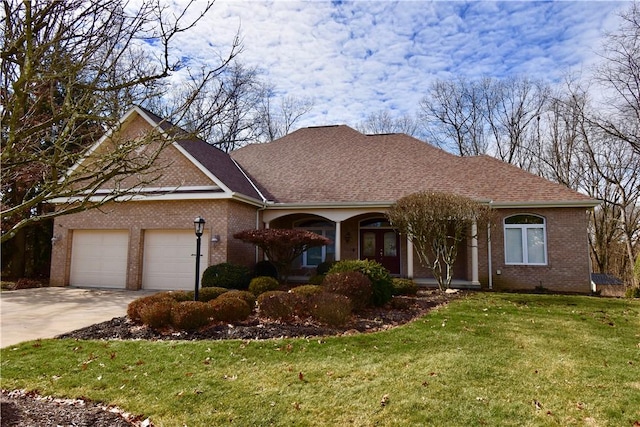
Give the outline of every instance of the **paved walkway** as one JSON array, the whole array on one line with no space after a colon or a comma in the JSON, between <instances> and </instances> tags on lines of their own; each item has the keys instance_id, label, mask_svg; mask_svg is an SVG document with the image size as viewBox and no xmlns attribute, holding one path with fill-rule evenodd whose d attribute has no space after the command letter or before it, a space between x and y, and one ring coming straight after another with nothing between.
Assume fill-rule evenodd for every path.
<instances>
[{"instance_id":1,"label":"paved walkway","mask_svg":"<svg viewBox=\"0 0 640 427\"><path fill-rule=\"evenodd\" d=\"M42 338L52 338L60 334L125 315L129 302L137 298L155 292L147 291L134 291L74 288L68 287L51 287L0 292L0 349L20 342Z\"/></svg>"}]
</instances>

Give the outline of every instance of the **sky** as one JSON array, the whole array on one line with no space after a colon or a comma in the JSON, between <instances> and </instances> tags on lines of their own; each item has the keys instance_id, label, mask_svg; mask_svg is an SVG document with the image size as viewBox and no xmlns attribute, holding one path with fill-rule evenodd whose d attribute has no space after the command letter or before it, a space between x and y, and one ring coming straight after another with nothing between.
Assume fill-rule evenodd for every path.
<instances>
[{"instance_id":1,"label":"sky","mask_svg":"<svg viewBox=\"0 0 640 427\"><path fill-rule=\"evenodd\" d=\"M180 40L179 51L183 58L211 61L215 51L225 52L238 31L242 41L243 51L237 59L246 66L260 67L262 78L274 84L278 96L309 97L315 101L312 111L303 117L296 127L341 124L355 126L371 114L385 109L396 117L415 114L431 83L438 79L525 76L558 83L570 72L588 73L596 63L604 32L615 30L619 24L618 14L629 8L630 2L556 1L552 2L511 1L507 2L383 1L247 1L218 0L203 20ZM179 4L187 0L173 0Z\"/></svg>"}]
</instances>

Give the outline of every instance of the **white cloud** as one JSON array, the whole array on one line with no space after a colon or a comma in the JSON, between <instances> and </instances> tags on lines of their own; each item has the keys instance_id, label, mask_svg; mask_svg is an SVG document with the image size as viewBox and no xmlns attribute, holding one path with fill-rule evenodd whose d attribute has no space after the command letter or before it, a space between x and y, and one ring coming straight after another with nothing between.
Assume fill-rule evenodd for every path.
<instances>
[{"instance_id":1,"label":"white cloud","mask_svg":"<svg viewBox=\"0 0 640 427\"><path fill-rule=\"evenodd\" d=\"M203 21L180 41L180 55L215 60L215 51L225 52L239 28L245 49L238 59L245 65L261 67L266 79L276 85L278 93L299 97L315 97L316 107L306 116L302 126L338 123L356 124L369 114L382 109L392 109L400 114L413 114L430 83L439 78L494 76L499 78L516 74L557 81L570 69L589 67L594 63L604 29L613 30L617 24L616 14L630 3L598 2L481 2L372 1L333 3L327 2L218 0Z\"/></svg>"}]
</instances>

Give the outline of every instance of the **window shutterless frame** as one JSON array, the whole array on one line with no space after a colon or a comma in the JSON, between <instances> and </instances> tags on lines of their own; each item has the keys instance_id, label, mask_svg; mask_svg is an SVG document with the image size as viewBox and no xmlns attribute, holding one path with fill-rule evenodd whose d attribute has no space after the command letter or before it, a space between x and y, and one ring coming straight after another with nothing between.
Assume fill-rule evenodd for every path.
<instances>
[{"instance_id":1,"label":"window shutterless frame","mask_svg":"<svg viewBox=\"0 0 640 427\"><path fill-rule=\"evenodd\" d=\"M504 239L505 263L509 265L547 265L547 249L546 226L545 218L537 215L525 214L519 214L510 216L504 219Z\"/></svg>"}]
</instances>

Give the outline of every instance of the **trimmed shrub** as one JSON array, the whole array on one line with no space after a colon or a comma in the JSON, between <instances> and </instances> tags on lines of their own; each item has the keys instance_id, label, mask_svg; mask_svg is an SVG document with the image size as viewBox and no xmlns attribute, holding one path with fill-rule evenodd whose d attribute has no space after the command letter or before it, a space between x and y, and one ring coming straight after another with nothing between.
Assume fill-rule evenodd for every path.
<instances>
[{"instance_id":1,"label":"trimmed shrub","mask_svg":"<svg viewBox=\"0 0 640 427\"><path fill-rule=\"evenodd\" d=\"M198 301L204 302L208 302L217 298L227 292L229 292L229 289L221 287L207 287L199 289Z\"/></svg>"},{"instance_id":2,"label":"trimmed shrub","mask_svg":"<svg viewBox=\"0 0 640 427\"><path fill-rule=\"evenodd\" d=\"M154 294L138 298L128 304L127 311L127 315L132 322L139 324L143 323L141 316L141 310L145 307L149 306L160 301L164 301L175 302L175 300L171 297L169 292L162 292L160 293Z\"/></svg>"},{"instance_id":3,"label":"trimmed shrub","mask_svg":"<svg viewBox=\"0 0 640 427\"><path fill-rule=\"evenodd\" d=\"M391 274L380 264L374 261L368 260L343 260L334 264L328 273L346 272L349 271L358 271L368 277L372 284L373 294L373 304L376 306L382 306L388 302L392 297L393 289Z\"/></svg>"},{"instance_id":4,"label":"trimmed shrub","mask_svg":"<svg viewBox=\"0 0 640 427\"><path fill-rule=\"evenodd\" d=\"M303 296L311 296L320 293L324 291L323 287L318 285L314 285L308 284L310 285L303 285L295 287L290 290L291 293L297 294Z\"/></svg>"},{"instance_id":5,"label":"trimmed shrub","mask_svg":"<svg viewBox=\"0 0 640 427\"><path fill-rule=\"evenodd\" d=\"M242 321L248 318L252 311L247 302L242 299L235 297L226 297L222 298L218 298L210 302L211 310L211 314L214 319L219 321L230 322Z\"/></svg>"},{"instance_id":6,"label":"trimmed shrub","mask_svg":"<svg viewBox=\"0 0 640 427\"><path fill-rule=\"evenodd\" d=\"M272 277L264 276L253 278L250 282L249 287L249 291L256 295L256 296L268 291L274 291L278 289L280 285L278 281Z\"/></svg>"},{"instance_id":7,"label":"trimmed shrub","mask_svg":"<svg viewBox=\"0 0 640 427\"><path fill-rule=\"evenodd\" d=\"M250 308L255 307L256 297L252 292L239 290L229 290L229 291L219 296L217 299L230 298L238 298L244 300Z\"/></svg>"},{"instance_id":8,"label":"trimmed shrub","mask_svg":"<svg viewBox=\"0 0 640 427\"><path fill-rule=\"evenodd\" d=\"M278 273L277 269L273 263L267 260L257 262L254 268L254 277L272 277L278 280Z\"/></svg>"},{"instance_id":9,"label":"trimmed shrub","mask_svg":"<svg viewBox=\"0 0 640 427\"><path fill-rule=\"evenodd\" d=\"M411 279L406 279L394 278L392 279L393 291L393 295L416 295L418 290L417 284Z\"/></svg>"},{"instance_id":10,"label":"trimmed shrub","mask_svg":"<svg viewBox=\"0 0 640 427\"><path fill-rule=\"evenodd\" d=\"M351 300L353 311L359 311L371 305L373 296L372 285L371 281L363 274L357 271L347 271L327 274L324 280L323 285L327 292L346 296Z\"/></svg>"},{"instance_id":11,"label":"trimmed shrub","mask_svg":"<svg viewBox=\"0 0 640 427\"><path fill-rule=\"evenodd\" d=\"M148 305L142 306L139 310L139 315L142 323L156 329L171 325L171 313L173 305L178 304L178 302L170 298L166 298L164 299L160 299Z\"/></svg>"},{"instance_id":12,"label":"trimmed shrub","mask_svg":"<svg viewBox=\"0 0 640 427\"><path fill-rule=\"evenodd\" d=\"M231 264L232 263L223 263L207 267L203 273L201 282L203 288L208 287L216 287L242 289L247 289L250 281L251 275L250 269L244 266Z\"/></svg>"},{"instance_id":13,"label":"trimmed shrub","mask_svg":"<svg viewBox=\"0 0 640 427\"><path fill-rule=\"evenodd\" d=\"M171 311L171 323L175 328L186 331L193 331L209 323L212 312L211 306L207 303L199 301L184 301L173 304Z\"/></svg>"},{"instance_id":14,"label":"trimmed shrub","mask_svg":"<svg viewBox=\"0 0 640 427\"><path fill-rule=\"evenodd\" d=\"M325 275L321 275L317 274L315 275L310 277L307 283L310 285L322 285Z\"/></svg>"},{"instance_id":15,"label":"trimmed shrub","mask_svg":"<svg viewBox=\"0 0 640 427\"><path fill-rule=\"evenodd\" d=\"M351 315L351 302L347 296L323 292L315 295L312 297L310 310L313 318L318 321L333 326L341 326L347 323Z\"/></svg>"},{"instance_id":16,"label":"trimmed shrub","mask_svg":"<svg viewBox=\"0 0 640 427\"><path fill-rule=\"evenodd\" d=\"M259 295L257 299L257 303L260 314L271 319L280 320L285 320L293 318L296 311L296 307L299 305L301 297L293 293L282 291L268 291Z\"/></svg>"},{"instance_id":17,"label":"trimmed shrub","mask_svg":"<svg viewBox=\"0 0 640 427\"><path fill-rule=\"evenodd\" d=\"M295 314L301 317L309 317L310 313L311 301L314 295L324 292L324 287L317 285L303 285L292 288L289 292L295 295L297 299L295 309Z\"/></svg>"},{"instance_id":18,"label":"trimmed shrub","mask_svg":"<svg viewBox=\"0 0 640 427\"><path fill-rule=\"evenodd\" d=\"M165 295L178 302L185 301L193 300L194 295L193 291L189 292L180 290L178 291L174 291L162 292L161 294Z\"/></svg>"},{"instance_id":19,"label":"trimmed shrub","mask_svg":"<svg viewBox=\"0 0 640 427\"><path fill-rule=\"evenodd\" d=\"M323 276L327 274L335 263L335 261L327 261L320 263L316 268L316 273L317 275L321 275Z\"/></svg>"}]
</instances>

